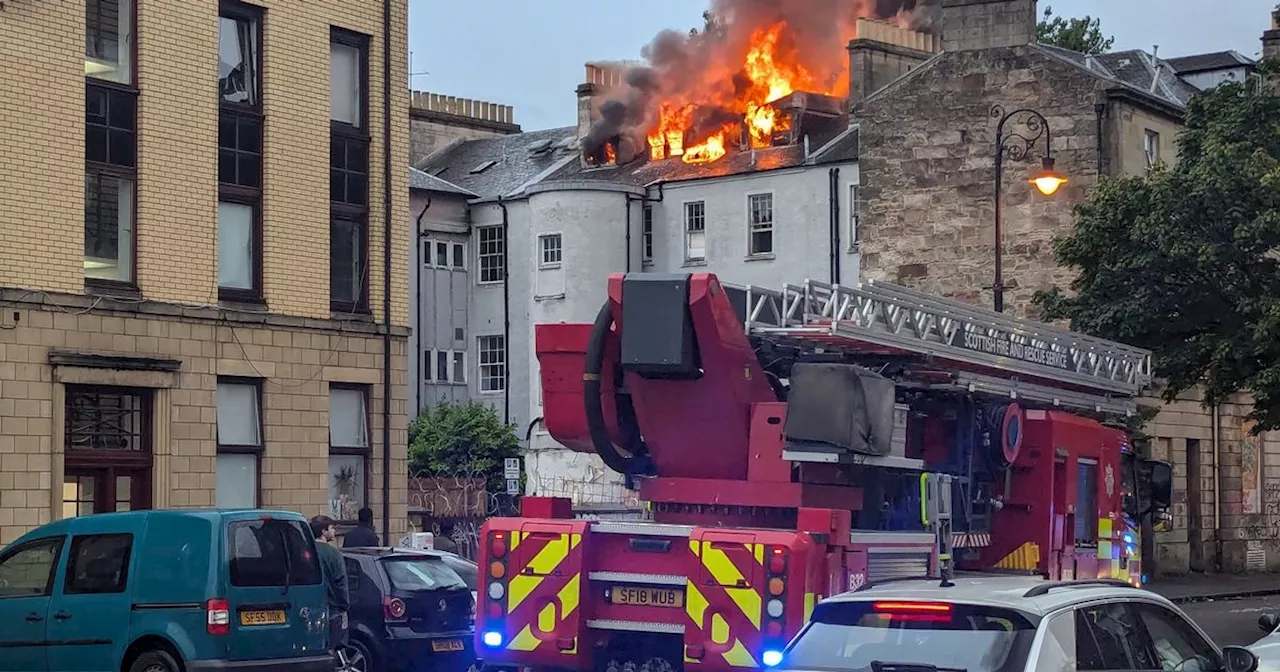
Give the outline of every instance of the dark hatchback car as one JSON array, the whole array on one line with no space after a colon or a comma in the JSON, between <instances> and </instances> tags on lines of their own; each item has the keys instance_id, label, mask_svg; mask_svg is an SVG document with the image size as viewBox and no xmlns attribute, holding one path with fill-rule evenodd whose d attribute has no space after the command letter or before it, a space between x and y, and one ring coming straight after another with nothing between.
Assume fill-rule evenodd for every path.
<instances>
[{"instance_id":1,"label":"dark hatchback car","mask_svg":"<svg viewBox=\"0 0 1280 672\"><path fill-rule=\"evenodd\" d=\"M346 658L353 672L411 672L426 670L445 672L463 671L474 665L474 599L472 589L454 565L465 573L467 561L447 553L400 548L343 548L351 597L350 634Z\"/></svg>"}]
</instances>

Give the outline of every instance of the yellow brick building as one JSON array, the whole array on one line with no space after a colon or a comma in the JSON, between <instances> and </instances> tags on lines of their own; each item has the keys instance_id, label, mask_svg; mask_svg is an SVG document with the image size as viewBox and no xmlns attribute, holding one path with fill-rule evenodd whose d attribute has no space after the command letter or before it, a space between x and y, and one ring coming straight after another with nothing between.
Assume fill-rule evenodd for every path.
<instances>
[{"instance_id":1,"label":"yellow brick building","mask_svg":"<svg viewBox=\"0 0 1280 672\"><path fill-rule=\"evenodd\" d=\"M141 507L265 506L349 519L366 503L393 534L405 529L405 465L408 230L385 225L407 209L407 0L245 0L36 0L4 3L0 15L0 79L10 93L0 105L5 135L0 150L0 396L0 544L57 517Z\"/></svg>"}]
</instances>

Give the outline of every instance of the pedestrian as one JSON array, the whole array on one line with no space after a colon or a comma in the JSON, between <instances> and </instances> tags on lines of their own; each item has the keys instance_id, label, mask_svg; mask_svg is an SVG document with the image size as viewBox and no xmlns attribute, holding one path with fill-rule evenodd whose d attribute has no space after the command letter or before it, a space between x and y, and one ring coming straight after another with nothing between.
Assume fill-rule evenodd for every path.
<instances>
[{"instance_id":1,"label":"pedestrian","mask_svg":"<svg viewBox=\"0 0 1280 672\"><path fill-rule=\"evenodd\" d=\"M373 517L373 511L367 507L363 507L358 512L358 524L344 536L343 548L375 547L380 545L378 536L374 528Z\"/></svg>"},{"instance_id":2,"label":"pedestrian","mask_svg":"<svg viewBox=\"0 0 1280 672\"><path fill-rule=\"evenodd\" d=\"M452 537L454 529L454 525L453 521L447 520L442 520L439 524L440 533L434 537L433 541L435 550L457 554L458 549L456 544Z\"/></svg>"},{"instance_id":3,"label":"pedestrian","mask_svg":"<svg viewBox=\"0 0 1280 672\"><path fill-rule=\"evenodd\" d=\"M350 606L349 591L344 560L339 550L330 543L336 538L336 525L333 519L324 515L317 515L310 520L310 527L316 541L317 554L325 581L329 614L330 649L338 659L340 664L339 669L346 669L348 664L340 650L346 645L348 628L347 613Z\"/></svg>"}]
</instances>

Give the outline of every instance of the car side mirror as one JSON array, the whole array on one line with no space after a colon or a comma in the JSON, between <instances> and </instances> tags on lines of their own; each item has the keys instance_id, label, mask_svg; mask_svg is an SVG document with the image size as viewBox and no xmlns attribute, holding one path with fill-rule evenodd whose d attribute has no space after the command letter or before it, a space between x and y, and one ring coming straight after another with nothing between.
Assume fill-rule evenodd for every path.
<instances>
[{"instance_id":1,"label":"car side mirror","mask_svg":"<svg viewBox=\"0 0 1280 672\"><path fill-rule=\"evenodd\" d=\"M1280 617L1276 614L1265 614L1260 616L1257 622L1260 629L1265 632L1270 633L1276 629L1277 625L1280 625Z\"/></svg>"},{"instance_id":2,"label":"car side mirror","mask_svg":"<svg viewBox=\"0 0 1280 672\"><path fill-rule=\"evenodd\" d=\"M1222 653L1225 664L1225 668L1227 672L1256 672L1259 665L1259 659L1254 653L1245 647L1237 646L1228 646L1223 648Z\"/></svg>"},{"instance_id":3,"label":"car side mirror","mask_svg":"<svg viewBox=\"0 0 1280 672\"><path fill-rule=\"evenodd\" d=\"M1143 460L1149 475L1151 507L1157 510L1162 510L1170 508L1172 504L1172 492L1173 470L1171 463L1158 460Z\"/></svg>"},{"instance_id":4,"label":"car side mirror","mask_svg":"<svg viewBox=\"0 0 1280 672\"><path fill-rule=\"evenodd\" d=\"M1173 517L1168 511L1159 511L1153 514L1153 531L1159 533L1170 532L1173 528Z\"/></svg>"}]
</instances>

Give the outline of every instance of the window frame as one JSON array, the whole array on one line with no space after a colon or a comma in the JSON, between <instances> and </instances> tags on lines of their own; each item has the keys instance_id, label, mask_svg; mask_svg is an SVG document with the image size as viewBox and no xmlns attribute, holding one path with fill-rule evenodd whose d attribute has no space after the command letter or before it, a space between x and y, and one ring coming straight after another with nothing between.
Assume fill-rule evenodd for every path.
<instances>
[{"instance_id":1,"label":"window frame","mask_svg":"<svg viewBox=\"0 0 1280 672\"><path fill-rule=\"evenodd\" d=\"M56 536L50 536L33 539L9 549L0 555L0 566L18 554L36 547L52 543L53 547L52 551L53 561L50 567L44 591L38 595L8 595L0 594L0 600L48 597L52 595L62 556L62 551L66 544L67 537L64 533Z\"/></svg>"},{"instance_id":2,"label":"window frame","mask_svg":"<svg viewBox=\"0 0 1280 672\"><path fill-rule=\"evenodd\" d=\"M747 244L747 257L754 259L767 259L775 257L775 237L775 198L773 190L754 191L746 194L745 216ZM767 196L769 211L769 220L767 226L753 221L754 211L753 207L755 200ZM758 251L754 249L754 235L766 231L770 234L770 249ZM704 207L704 242L705 240L705 205Z\"/></svg>"},{"instance_id":3,"label":"window frame","mask_svg":"<svg viewBox=\"0 0 1280 672\"><path fill-rule=\"evenodd\" d=\"M683 255L685 264L705 264L707 260L707 235L706 231L707 217L706 204L705 200L682 202ZM702 233L702 256L692 256L691 237L695 233ZM695 206L700 207L701 228L695 231L690 228L692 222L690 209Z\"/></svg>"},{"instance_id":4,"label":"window frame","mask_svg":"<svg viewBox=\"0 0 1280 672\"><path fill-rule=\"evenodd\" d=\"M251 253L252 287L248 289L218 286L218 300L265 305L263 282L263 249L264 245L263 200L265 176L266 138L263 100L264 36L265 10L261 7L231 0L221 0L219 4L219 19L226 18L253 23L255 37L253 95L249 104L225 101L219 90L218 96L219 126L228 118L237 122L247 120L257 125L259 144L258 187L251 187L234 183L224 183L218 174L218 201L248 206L252 208L252 228L250 236L253 247ZM219 140L218 150L221 155L223 148ZM236 148L237 157L242 151Z\"/></svg>"},{"instance_id":5,"label":"window frame","mask_svg":"<svg viewBox=\"0 0 1280 672\"><path fill-rule=\"evenodd\" d=\"M1144 129L1144 155L1147 172L1153 171L1160 160L1160 133L1151 129Z\"/></svg>"},{"instance_id":6,"label":"window frame","mask_svg":"<svg viewBox=\"0 0 1280 672\"><path fill-rule=\"evenodd\" d=\"M86 73L86 79L96 82L102 82L133 91L134 93L138 92L137 84L138 74L138 0L129 0L130 5L128 14L130 23L129 48L129 83L125 84L106 79L97 78ZM88 21L86 3L86 12L85 37L87 41ZM85 53L81 57L87 61L89 55Z\"/></svg>"},{"instance_id":7,"label":"window frame","mask_svg":"<svg viewBox=\"0 0 1280 672\"><path fill-rule=\"evenodd\" d=\"M421 237L422 243L421 258L423 262L422 267L438 270L461 271L467 270L467 257L466 242L445 238L439 238L425 235ZM436 263L437 245L447 245L448 260L444 266ZM458 256L460 248L462 256Z\"/></svg>"},{"instance_id":8,"label":"window frame","mask_svg":"<svg viewBox=\"0 0 1280 672\"><path fill-rule=\"evenodd\" d=\"M654 209L652 205L645 205L642 210L641 256L642 265L652 265L654 258Z\"/></svg>"},{"instance_id":9,"label":"window frame","mask_svg":"<svg viewBox=\"0 0 1280 672\"><path fill-rule=\"evenodd\" d=\"M254 387L257 407L259 445L255 446L232 444L224 444L218 434L218 427L215 417L215 475L217 457L223 455L252 455L255 459L255 507L261 507L263 503L262 492L263 460L266 451L265 420L264 380L260 378L251 378L235 376L218 376L215 383L215 411L217 402L216 395L216 385L224 384ZM216 498L216 482L215 484L215 500Z\"/></svg>"},{"instance_id":10,"label":"window frame","mask_svg":"<svg viewBox=\"0 0 1280 672\"><path fill-rule=\"evenodd\" d=\"M537 244L536 248L537 260L537 268L541 270L562 269L564 253L563 235L559 232L545 232L537 234ZM549 251L554 252L557 259L553 261L547 261L547 255ZM554 249L549 248L548 243L555 241Z\"/></svg>"},{"instance_id":11,"label":"window frame","mask_svg":"<svg viewBox=\"0 0 1280 672\"><path fill-rule=\"evenodd\" d=\"M508 345L504 334L487 334L477 336L477 393L481 395L495 395L504 393L509 385L509 368L508 364L509 354ZM486 351L501 353L503 358L501 364L501 375L496 378L501 381L501 387L494 389L485 389L486 380L490 377L485 374L485 366L496 366L492 363L486 364L483 359ZM485 349L485 339L500 339L500 348Z\"/></svg>"},{"instance_id":12,"label":"window frame","mask_svg":"<svg viewBox=\"0 0 1280 672\"><path fill-rule=\"evenodd\" d=\"M332 436L333 419L331 413L328 419L328 452L326 462L326 480L332 477L332 457L339 456L351 457L356 456L361 457L363 471L361 475L362 487L362 506L368 506L371 489L370 485L373 451L373 429L371 425L372 415L371 409L372 393L371 386L367 384L338 382L330 382L328 387L330 400L334 390L359 391L363 399L364 422L366 447L340 446L333 445ZM337 520L336 522L346 525L356 522L351 520ZM326 501L329 497L330 484L326 481Z\"/></svg>"},{"instance_id":13,"label":"window frame","mask_svg":"<svg viewBox=\"0 0 1280 672\"><path fill-rule=\"evenodd\" d=\"M130 573L130 565L133 558L133 549L135 538L132 533L124 532L122 533L98 533L73 535L70 540L69 550L63 571L64 577L64 583L62 589L63 595L102 595L121 594L127 591ZM74 588L73 571L75 567L76 552L82 540L99 538L127 538L129 543L128 548L123 557L123 572L116 589L109 591L91 591Z\"/></svg>"},{"instance_id":14,"label":"window frame","mask_svg":"<svg viewBox=\"0 0 1280 672\"><path fill-rule=\"evenodd\" d=\"M477 271L476 276L478 285L498 285L505 281L507 270L507 256L506 245L501 224L480 226L476 226L476 265ZM484 261L485 257L497 257L497 271L498 279L492 279L486 280ZM497 252L488 254L484 253L484 236L486 231L491 231L495 233L496 237L492 242L499 247Z\"/></svg>"},{"instance_id":15,"label":"window frame","mask_svg":"<svg viewBox=\"0 0 1280 672\"><path fill-rule=\"evenodd\" d=\"M127 280L103 278L84 277L85 287L91 289L124 290L137 293L138 214L138 111L139 91L135 85L124 85L108 80L97 79L86 75L85 82L86 108L89 96L96 89L101 90L108 99L108 111L112 93L132 97L133 119L131 138L133 165L127 166L90 160L87 155L88 145L87 136L85 142L85 182L93 175L130 180L132 189L130 222L131 232L128 243L130 252L129 275ZM83 203L84 209L83 234L87 236L88 205L87 198ZM86 109L85 130L89 127ZM136 82L136 57L133 77ZM82 248L82 262L87 258ZM135 33L136 29L136 3L134 3L135 13Z\"/></svg>"},{"instance_id":16,"label":"window frame","mask_svg":"<svg viewBox=\"0 0 1280 672\"><path fill-rule=\"evenodd\" d=\"M847 185L848 189L848 206L849 210L848 219L848 251L856 251L860 248L861 234L860 220L862 199L861 184L852 182Z\"/></svg>"},{"instance_id":17,"label":"window frame","mask_svg":"<svg viewBox=\"0 0 1280 672\"><path fill-rule=\"evenodd\" d=\"M466 385L469 377L467 367L468 359L466 350L438 348L424 349L424 359L429 365L423 367L424 371L423 383L446 385ZM445 357L447 376L441 379L438 374L439 358L442 353ZM457 360L461 356L461 363Z\"/></svg>"},{"instance_id":18,"label":"window frame","mask_svg":"<svg viewBox=\"0 0 1280 672\"><path fill-rule=\"evenodd\" d=\"M371 178L370 157L371 145L369 127L369 54L371 41L368 36L335 26L330 26L330 45L336 43L355 48L358 52L360 61L358 74L360 89L360 127L330 119L330 148L337 137L347 142L360 142L365 146L365 191L364 206L330 200L330 231L335 220L348 221L358 225L361 248L359 256L360 289L354 301L339 300L332 296L332 284L330 288L330 311L335 312L357 314L370 314L369 287L371 279L370 258L370 213L369 198ZM329 254L331 269L334 261L332 239Z\"/></svg>"}]
</instances>

